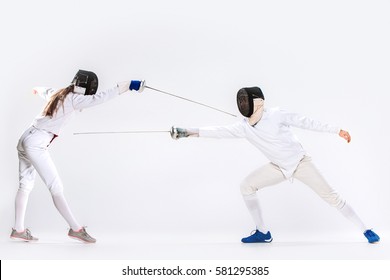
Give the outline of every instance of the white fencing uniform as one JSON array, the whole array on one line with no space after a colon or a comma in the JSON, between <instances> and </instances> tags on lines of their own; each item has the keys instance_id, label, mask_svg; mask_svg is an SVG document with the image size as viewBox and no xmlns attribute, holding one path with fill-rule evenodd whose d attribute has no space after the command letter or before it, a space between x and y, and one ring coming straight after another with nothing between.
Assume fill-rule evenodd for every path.
<instances>
[{"instance_id":1,"label":"white fencing uniform","mask_svg":"<svg viewBox=\"0 0 390 280\"><path fill-rule=\"evenodd\" d=\"M255 222L258 229L264 233L268 231L265 226L262 218L260 206L255 193L263 187L274 185L288 179L295 178L303 182L311 188L323 199L332 206L336 207L346 216L355 222L362 229L366 228L357 217L351 208L347 206L345 200L329 185L316 168L298 140L290 129L291 126L317 131L338 134L341 128L319 122L297 114L287 112L276 108L271 109L265 109L262 118L255 126L251 126L246 119L231 125L223 126L216 126L199 128L199 137L222 138L245 138L262 152L270 161L270 163L252 172L241 184L241 191L247 206Z\"/></svg>"},{"instance_id":2,"label":"white fencing uniform","mask_svg":"<svg viewBox=\"0 0 390 280\"><path fill-rule=\"evenodd\" d=\"M56 136L60 134L62 128L70 119L74 115L75 111L100 104L113 98L120 95L119 87L115 87L92 95L84 95L73 93L69 93L64 100L63 106L60 105L53 117L38 115L34 120L31 126L21 136L17 146L19 161L19 188L15 202L15 229L18 231L24 231L24 218L29 194L33 188L35 177L37 172L51 193L55 205L65 219L74 230L78 230L80 226L76 221L70 211L63 194L63 186L55 166L50 156L48 149L51 142ZM42 97L47 100L57 91L51 88L38 87L34 89Z\"/></svg>"}]
</instances>

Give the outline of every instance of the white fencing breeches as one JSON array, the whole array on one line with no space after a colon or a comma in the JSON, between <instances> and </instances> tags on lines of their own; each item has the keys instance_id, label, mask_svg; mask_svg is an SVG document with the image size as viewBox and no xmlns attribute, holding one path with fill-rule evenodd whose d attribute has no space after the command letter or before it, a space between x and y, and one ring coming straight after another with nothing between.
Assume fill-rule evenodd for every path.
<instances>
[{"instance_id":1,"label":"white fencing breeches","mask_svg":"<svg viewBox=\"0 0 390 280\"><path fill-rule=\"evenodd\" d=\"M299 164L292 177L295 178L307 185L324 200L330 205L339 209L343 208L345 202L337 192L330 186L317 169L312 162L310 157L305 156ZM241 185L241 193L245 196L252 195L262 188L276 184L286 180L280 168L274 164L270 163L259 168L247 176Z\"/></svg>"},{"instance_id":2,"label":"white fencing breeches","mask_svg":"<svg viewBox=\"0 0 390 280\"><path fill-rule=\"evenodd\" d=\"M72 213L63 194L63 186L55 166L48 151L48 147L54 138L53 134L32 127L27 129L21 137L17 146L19 161L19 187L15 201L15 229L18 231L24 231L24 221L29 195L34 186L36 174L37 172L51 193L56 208L68 223L73 230L77 230L81 228Z\"/></svg>"},{"instance_id":3,"label":"white fencing breeches","mask_svg":"<svg viewBox=\"0 0 390 280\"><path fill-rule=\"evenodd\" d=\"M310 157L305 156L301 161L293 175L293 177L299 180L307 185L324 200L330 205L338 209L343 216L344 216L359 228L363 233L367 228L363 222L348 203L331 187L329 185L311 161ZM257 229L265 233L268 231L263 220L261 207L257 197L256 192L262 188L280 183L286 179L279 167L271 163L270 163L251 173L241 184L241 191L246 205L256 225Z\"/></svg>"},{"instance_id":4,"label":"white fencing breeches","mask_svg":"<svg viewBox=\"0 0 390 280\"><path fill-rule=\"evenodd\" d=\"M32 127L24 132L20 139L17 147L19 160L19 189L28 193L33 189L36 173L37 172L51 193L55 194L63 192L63 186L55 166L48 151L48 147L54 136L53 134Z\"/></svg>"}]
</instances>

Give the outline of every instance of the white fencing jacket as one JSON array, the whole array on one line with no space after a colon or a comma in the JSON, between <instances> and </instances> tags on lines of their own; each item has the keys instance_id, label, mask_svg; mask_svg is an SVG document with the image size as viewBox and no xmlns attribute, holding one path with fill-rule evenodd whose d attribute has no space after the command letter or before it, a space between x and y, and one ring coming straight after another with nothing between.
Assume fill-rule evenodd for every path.
<instances>
[{"instance_id":1,"label":"white fencing jacket","mask_svg":"<svg viewBox=\"0 0 390 280\"><path fill-rule=\"evenodd\" d=\"M319 122L297 114L287 112L278 108L273 108L269 109L265 109L261 119L253 128L248 122L248 118L231 125L207 127L199 128L199 136L213 138L245 138L256 147L273 163L279 166L285 177L290 178L293 174L299 163L306 153L301 144L291 130L290 126L317 131L333 133L339 133L340 128Z\"/></svg>"},{"instance_id":2,"label":"white fencing jacket","mask_svg":"<svg viewBox=\"0 0 390 280\"><path fill-rule=\"evenodd\" d=\"M75 111L79 111L85 108L91 107L105 102L117 96L119 96L120 92L117 86L110 89L103 91L101 91L93 95L85 95L74 93L69 93L65 99L63 106L59 105L58 111L52 117L44 116L41 114L36 117L33 122L32 125L37 128L51 133L58 136L62 128L70 119L74 115ZM35 89L40 96L46 100L48 100L53 94L57 92L57 89L46 87L37 87L33 89Z\"/></svg>"}]
</instances>

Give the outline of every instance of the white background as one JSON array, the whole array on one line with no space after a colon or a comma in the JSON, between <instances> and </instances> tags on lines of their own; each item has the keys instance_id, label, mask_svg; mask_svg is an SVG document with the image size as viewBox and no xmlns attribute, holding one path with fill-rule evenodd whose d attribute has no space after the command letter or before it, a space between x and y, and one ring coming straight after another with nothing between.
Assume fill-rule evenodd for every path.
<instances>
[{"instance_id":1,"label":"white background","mask_svg":"<svg viewBox=\"0 0 390 280\"><path fill-rule=\"evenodd\" d=\"M3 239L7 238L13 225L14 199L18 186L18 163L16 149L18 138L44 106L43 100L30 93L34 86L64 87L69 83L78 69L92 70L99 75L101 89L109 88L119 81L130 79L145 79L149 85L238 114L235 97L240 87L258 85L263 89L267 107L279 106L343 128L351 133L353 141L349 144L336 135L293 129L327 179L349 202L369 227L374 227L379 233L389 230L390 196L388 162L390 153L388 132L390 59L389 19L390 7L388 1L303 1L202 1L154 0L132 1L36 1L4 2L0 14L1 37L0 70L2 96L1 107L1 159L0 232ZM262 154L244 140L184 139L173 141L167 133L158 134L74 136L74 132L89 131L169 130L172 125L186 127L231 124L236 118L175 98L147 90L142 93L131 92L100 106L85 110L69 123L50 149L64 184L66 197L77 219L96 235L103 232L119 231L124 234L135 232L216 232L222 234L236 234L238 240L254 228L240 195L239 184L250 171L268 162ZM311 236L347 234L362 241L362 234L335 210L331 208L300 182L294 181L263 190L260 195L266 221L274 235L287 238L293 233ZM25 224L36 232L52 231L66 233L67 225L54 208L50 194L39 178L30 198Z\"/></svg>"}]
</instances>

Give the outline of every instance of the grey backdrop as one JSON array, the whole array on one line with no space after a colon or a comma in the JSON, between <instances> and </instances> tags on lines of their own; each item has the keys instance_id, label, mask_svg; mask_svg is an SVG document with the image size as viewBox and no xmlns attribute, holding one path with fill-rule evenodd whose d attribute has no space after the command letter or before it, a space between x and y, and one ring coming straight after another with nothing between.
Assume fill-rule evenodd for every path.
<instances>
[{"instance_id":1,"label":"grey backdrop","mask_svg":"<svg viewBox=\"0 0 390 280\"><path fill-rule=\"evenodd\" d=\"M390 6L387 1L282 1L180 1L176 0L110 1L36 1L4 2L0 14L1 37L0 72L2 93L1 112L1 163L0 230L2 238L7 238L13 223L13 204L18 185L18 161L15 147L21 134L43 107L43 100L31 94L31 88L38 85L60 87L69 83L78 69L92 70L100 76L100 89L110 88L118 81L129 79L145 79L149 85L238 114L235 102L235 92L242 86L260 85L263 89L268 107L279 106L349 130L352 136L351 144L334 135L293 129L328 180L351 204L368 225L381 231L389 230L390 197L389 182L389 108L390 40L388 34ZM188 139L173 141L168 134L74 136L73 132L88 131L167 130L173 125L191 127L228 124L237 120L233 117L171 97L146 90L142 93L129 93L100 106L85 110L70 123L50 148L65 187L65 194L78 220L95 232L119 229L124 232L157 230L163 232L188 230L249 233L253 226L239 192L239 183L252 170L266 163L267 159L251 145L243 140ZM356 229L297 180L293 185L287 182L260 192L266 220L273 232L348 232ZM26 225L40 231L65 231L67 226L53 206L49 193L38 178L29 203Z\"/></svg>"}]
</instances>

